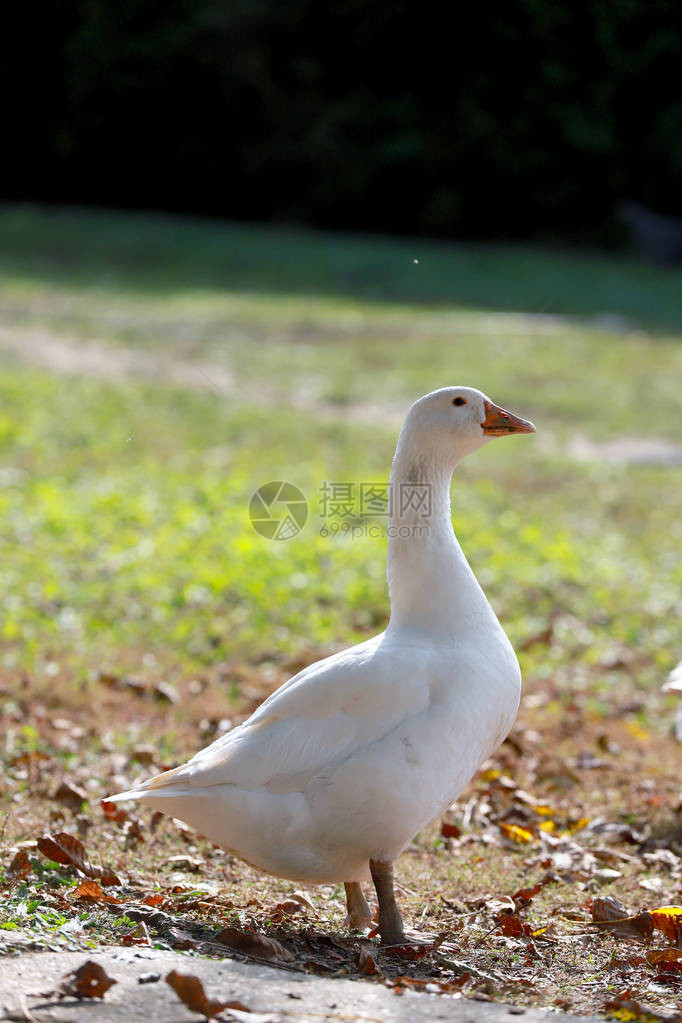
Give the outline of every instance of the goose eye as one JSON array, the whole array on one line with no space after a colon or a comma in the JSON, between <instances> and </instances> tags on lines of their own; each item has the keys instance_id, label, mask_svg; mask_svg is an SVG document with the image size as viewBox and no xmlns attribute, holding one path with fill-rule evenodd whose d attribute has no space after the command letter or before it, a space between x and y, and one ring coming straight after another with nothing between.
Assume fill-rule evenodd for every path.
<instances>
[{"instance_id":1,"label":"goose eye","mask_svg":"<svg viewBox=\"0 0 682 1023\"><path fill-rule=\"evenodd\" d=\"M466 404L466 399L465 399L461 397L455 397L452 402L453 405L458 406L462 406Z\"/></svg>"}]
</instances>

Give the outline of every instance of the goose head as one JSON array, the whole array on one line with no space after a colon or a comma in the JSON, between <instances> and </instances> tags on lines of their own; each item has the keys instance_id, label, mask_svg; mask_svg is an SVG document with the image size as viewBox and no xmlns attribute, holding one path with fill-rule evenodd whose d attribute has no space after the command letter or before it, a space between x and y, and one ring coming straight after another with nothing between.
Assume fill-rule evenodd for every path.
<instances>
[{"instance_id":1,"label":"goose head","mask_svg":"<svg viewBox=\"0 0 682 1023\"><path fill-rule=\"evenodd\" d=\"M500 407L482 392L472 387L456 386L436 390L417 400L410 408L401 432L399 447L416 457L429 456L442 465L453 468L461 458L482 446L494 438L520 433L535 433L534 424Z\"/></svg>"}]
</instances>

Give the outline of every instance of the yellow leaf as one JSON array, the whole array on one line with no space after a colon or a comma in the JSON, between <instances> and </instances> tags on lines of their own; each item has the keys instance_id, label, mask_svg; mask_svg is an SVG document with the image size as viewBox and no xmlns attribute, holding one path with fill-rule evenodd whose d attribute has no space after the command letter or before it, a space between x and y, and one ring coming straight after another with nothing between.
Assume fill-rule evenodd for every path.
<instances>
[{"instance_id":1,"label":"yellow leaf","mask_svg":"<svg viewBox=\"0 0 682 1023\"><path fill-rule=\"evenodd\" d=\"M676 906L664 906L651 911L651 915L654 927L663 932L670 941L678 944L682 938L682 907Z\"/></svg>"},{"instance_id":2,"label":"yellow leaf","mask_svg":"<svg viewBox=\"0 0 682 1023\"><path fill-rule=\"evenodd\" d=\"M532 842L534 838L533 834L528 830L519 826L503 822L498 825L504 836L515 843L519 844Z\"/></svg>"},{"instance_id":3,"label":"yellow leaf","mask_svg":"<svg viewBox=\"0 0 682 1023\"><path fill-rule=\"evenodd\" d=\"M556 825L555 821L551 820L546 820L539 823L539 829L545 832L552 832L556 829Z\"/></svg>"},{"instance_id":4,"label":"yellow leaf","mask_svg":"<svg viewBox=\"0 0 682 1023\"><path fill-rule=\"evenodd\" d=\"M534 805L534 810L538 815L545 816L554 816L555 812L553 808L544 804Z\"/></svg>"},{"instance_id":5,"label":"yellow leaf","mask_svg":"<svg viewBox=\"0 0 682 1023\"><path fill-rule=\"evenodd\" d=\"M502 771L498 769L491 768L481 773L479 777L483 781L491 782L496 780L502 775Z\"/></svg>"},{"instance_id":6,"label":"yellow leaf","mask_svg":"<svg viewBox=\"0 0 682 1023\"><path fill-rule=\"evenodd\" d=\"M590 818L586 817L581 817L578 821L568 826L568 831L571 833L580 830L585 827L590 823Z\"/></svg>"},{"instance_id":7,"label":"yellow leaf","mask_svg":"<svg viewBox=\"0 0 682 1023\"><path fill-rule=\"evenodd\" d=\"M640 742L644 742L648 740L650 736L649 732L641 727L636 721L629 721L627 724L627 728L631 735Z\"/></svg>"}]
</instances>

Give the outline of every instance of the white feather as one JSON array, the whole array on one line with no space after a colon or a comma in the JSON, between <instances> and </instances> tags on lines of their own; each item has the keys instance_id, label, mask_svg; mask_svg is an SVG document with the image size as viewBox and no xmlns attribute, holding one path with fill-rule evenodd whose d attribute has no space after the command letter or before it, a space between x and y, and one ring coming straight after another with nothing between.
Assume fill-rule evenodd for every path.
<instances>
[{"instance_id":1,"label":"white feather","mask_svg":"<svg viewBox=\"0 0 682 1023\"><path fill-rule=\"evenodd\" d=\"M473 389L459 388L436 392L414 406L402 432L392 476L394 487L422 477L434 491L427 537L403 532L420 523L415 509L395 511L391 522L396 534L389 540L389 580L392 614L388 630L373 639L309 666L271 695L250 719L195 755L189 762L111 798L140 800L183 820L220 845L263 870L282 877L318 882L363 880L369 876L368 859L395 860L411 839L456 798L481 763L507 735L518 709L520 678L516 657L453 535L449 510L449 480L457 459L482 444L483 395ZM453 392L467 397L469 408L450 430Z\"/></svg>"}]
</instances>

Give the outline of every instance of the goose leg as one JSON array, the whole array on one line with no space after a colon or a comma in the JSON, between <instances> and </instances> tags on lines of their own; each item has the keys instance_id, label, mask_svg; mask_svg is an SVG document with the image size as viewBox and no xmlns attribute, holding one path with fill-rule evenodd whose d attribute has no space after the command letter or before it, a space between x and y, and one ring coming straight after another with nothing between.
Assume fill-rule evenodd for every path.
<instances>
[{"instance_id":1,"label":"goose leg","mask_svg":"<svg viewBox=\"0 0 682 1023\"><path fill-rule=\"evenodd\" d=\"M404 932L402 919L395 899L393 875L393 866L391 862L386 862L370 860L370 869L378 900L379 912L379 921L378 926L382 945L391 945L406 944L408 940Z\"/></svg>"},{"instance_id":2,"label":"goose leg","mask_svg":"<svg viewBox=\"0 0 682 1023\"><path fill-rule=\"evenodd\" d=\"M347 915L344 923L350 929L357 930L361 930L373 924L373 920L370 908L366 900L360 882L348 882L344 884L346 894L347 908Z\"/></svg>"}]
</instances>

